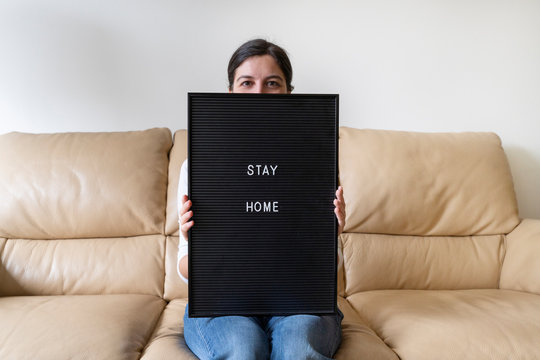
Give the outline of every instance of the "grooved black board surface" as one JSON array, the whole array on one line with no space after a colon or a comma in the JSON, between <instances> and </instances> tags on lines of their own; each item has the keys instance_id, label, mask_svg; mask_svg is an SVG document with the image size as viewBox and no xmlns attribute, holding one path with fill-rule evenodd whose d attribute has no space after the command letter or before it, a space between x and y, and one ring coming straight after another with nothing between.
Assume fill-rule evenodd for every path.
<instances>
[{"instance_id":1,"label":"grooved black board surface","mask_svg":"<svg viewBox=\"0 0 540 360\"><path fill-rule=\"evenodd\" d=\"M321 314L330 314L336 311L337 222L335 218L333 201L337 184L338 95L295 95L190 93L188 97L188 139L189 196L193 203L194 225L189 235L189 316Z\"/></svg>"}]
</instances>

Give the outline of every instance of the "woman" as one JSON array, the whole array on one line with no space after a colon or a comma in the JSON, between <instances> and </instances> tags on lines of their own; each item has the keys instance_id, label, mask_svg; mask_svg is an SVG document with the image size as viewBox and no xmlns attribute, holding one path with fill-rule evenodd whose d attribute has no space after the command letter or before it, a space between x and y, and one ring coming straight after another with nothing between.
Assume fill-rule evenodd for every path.
<instances>
[{"instance_id":1,"label":"woman","mask_svg":"<svg viewBox=\"0 0 540 360\"><path fill-rule=\"evenodd\" d=\"M230 316L207 318L189 318L187 307L184 319L184 337L189 348L201 359L304 359L328 359L333 355L339 345L341 337L341 313L329 316L302 315L258 317ZM248 42L239 47L231 57L228 67L229 93L292 93L292 69L288 56L282 48L265 40L257 39ZM181 232L178 257L178 272L182 279L187 282L188 274L187 246L188 232L194 225L192 219L191 202L187 196L187 162L183 163L181 171L179 189L179 221ZM338 221L338 234L342 231L345 224L345 204L343 198L343 189L339 187L334 201L335 211Z\"/></svg>"}]
</instances>

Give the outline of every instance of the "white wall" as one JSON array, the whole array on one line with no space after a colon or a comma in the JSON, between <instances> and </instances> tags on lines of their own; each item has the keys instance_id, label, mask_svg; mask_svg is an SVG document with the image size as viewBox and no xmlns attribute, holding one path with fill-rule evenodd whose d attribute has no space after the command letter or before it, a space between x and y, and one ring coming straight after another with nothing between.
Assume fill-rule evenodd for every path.
<instances>
[{"instance_id":1,"label":"white wall","mask_svg":"<svg viewBox=\"0 0 540 360\"><path fill-rule=\"evenodd\" d=\"M186 92L191 91L226 91L226 65L231 54L241 43L255 37L264 37L281 45L289 51L295 72L294 83L297 93L340 93L340 124L354 127L425 131L494 131L500 135L512 167L521 216L540 218L540 102L540 0L410 0L333 1L181 0L102 0L84 1L56 0L1 0L0 5L0 133L16 130L33 132L133 130L161 126L177 129L186 127Z\"/></svg>"}]
</instances>

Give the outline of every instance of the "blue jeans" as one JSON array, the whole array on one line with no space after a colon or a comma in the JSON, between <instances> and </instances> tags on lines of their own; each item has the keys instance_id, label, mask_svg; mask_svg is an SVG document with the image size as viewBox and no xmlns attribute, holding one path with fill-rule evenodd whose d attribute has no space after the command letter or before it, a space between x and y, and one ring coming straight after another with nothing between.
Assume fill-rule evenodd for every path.
<instances>
[{"instance_id":1,"label":"blue jeans","mask_svg":"<svg viewBox=\"0 0 540 360\"><path fill-rule=\"evenodd\" d=\"M341 342L341 323L343 316L340 311L335 315L322 316L308 315L300 315L265 317L228 316L205 318L189 318L187 306L184 318L184 337L188 346L201 360L214 359L227 359L234 360L261 359L283 360L290 359L298 360L309 359L328 359L332 357Z\"/></svg>"}]
</instances>

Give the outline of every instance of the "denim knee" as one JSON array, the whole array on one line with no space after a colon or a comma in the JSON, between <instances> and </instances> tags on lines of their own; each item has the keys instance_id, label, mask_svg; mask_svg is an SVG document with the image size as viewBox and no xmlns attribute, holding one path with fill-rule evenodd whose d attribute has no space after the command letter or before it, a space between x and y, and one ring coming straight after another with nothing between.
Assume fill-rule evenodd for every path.
<instances>
[{"instance_id":1,"label":"denim knee","mask_svg":"<svg viewBox=\"0 0 540 360\"><path fill-rule=\"evenodd\" d=\"M211 318L190 318L188 315L188 307L184 316L184 336L186 343L192 352L202 360L211 359L252 360L267 359L269 356L269 343L265 333L254 318L238 316L227 316Z\"/></svg>"},{"instance_id":2,"label":"denim knee","mask_svg":"<svg viewBox=\"0 0 540 360\"><path fill-rule=\"evenodd\" d=\"M272 332L272 359L286 360L291 359L304 359L323 360L330 359L336 351L341 341L341 322L342 316L341 313L329 316L297 315L273 319L271 324Z\"/></svg>"}]
</instances>

